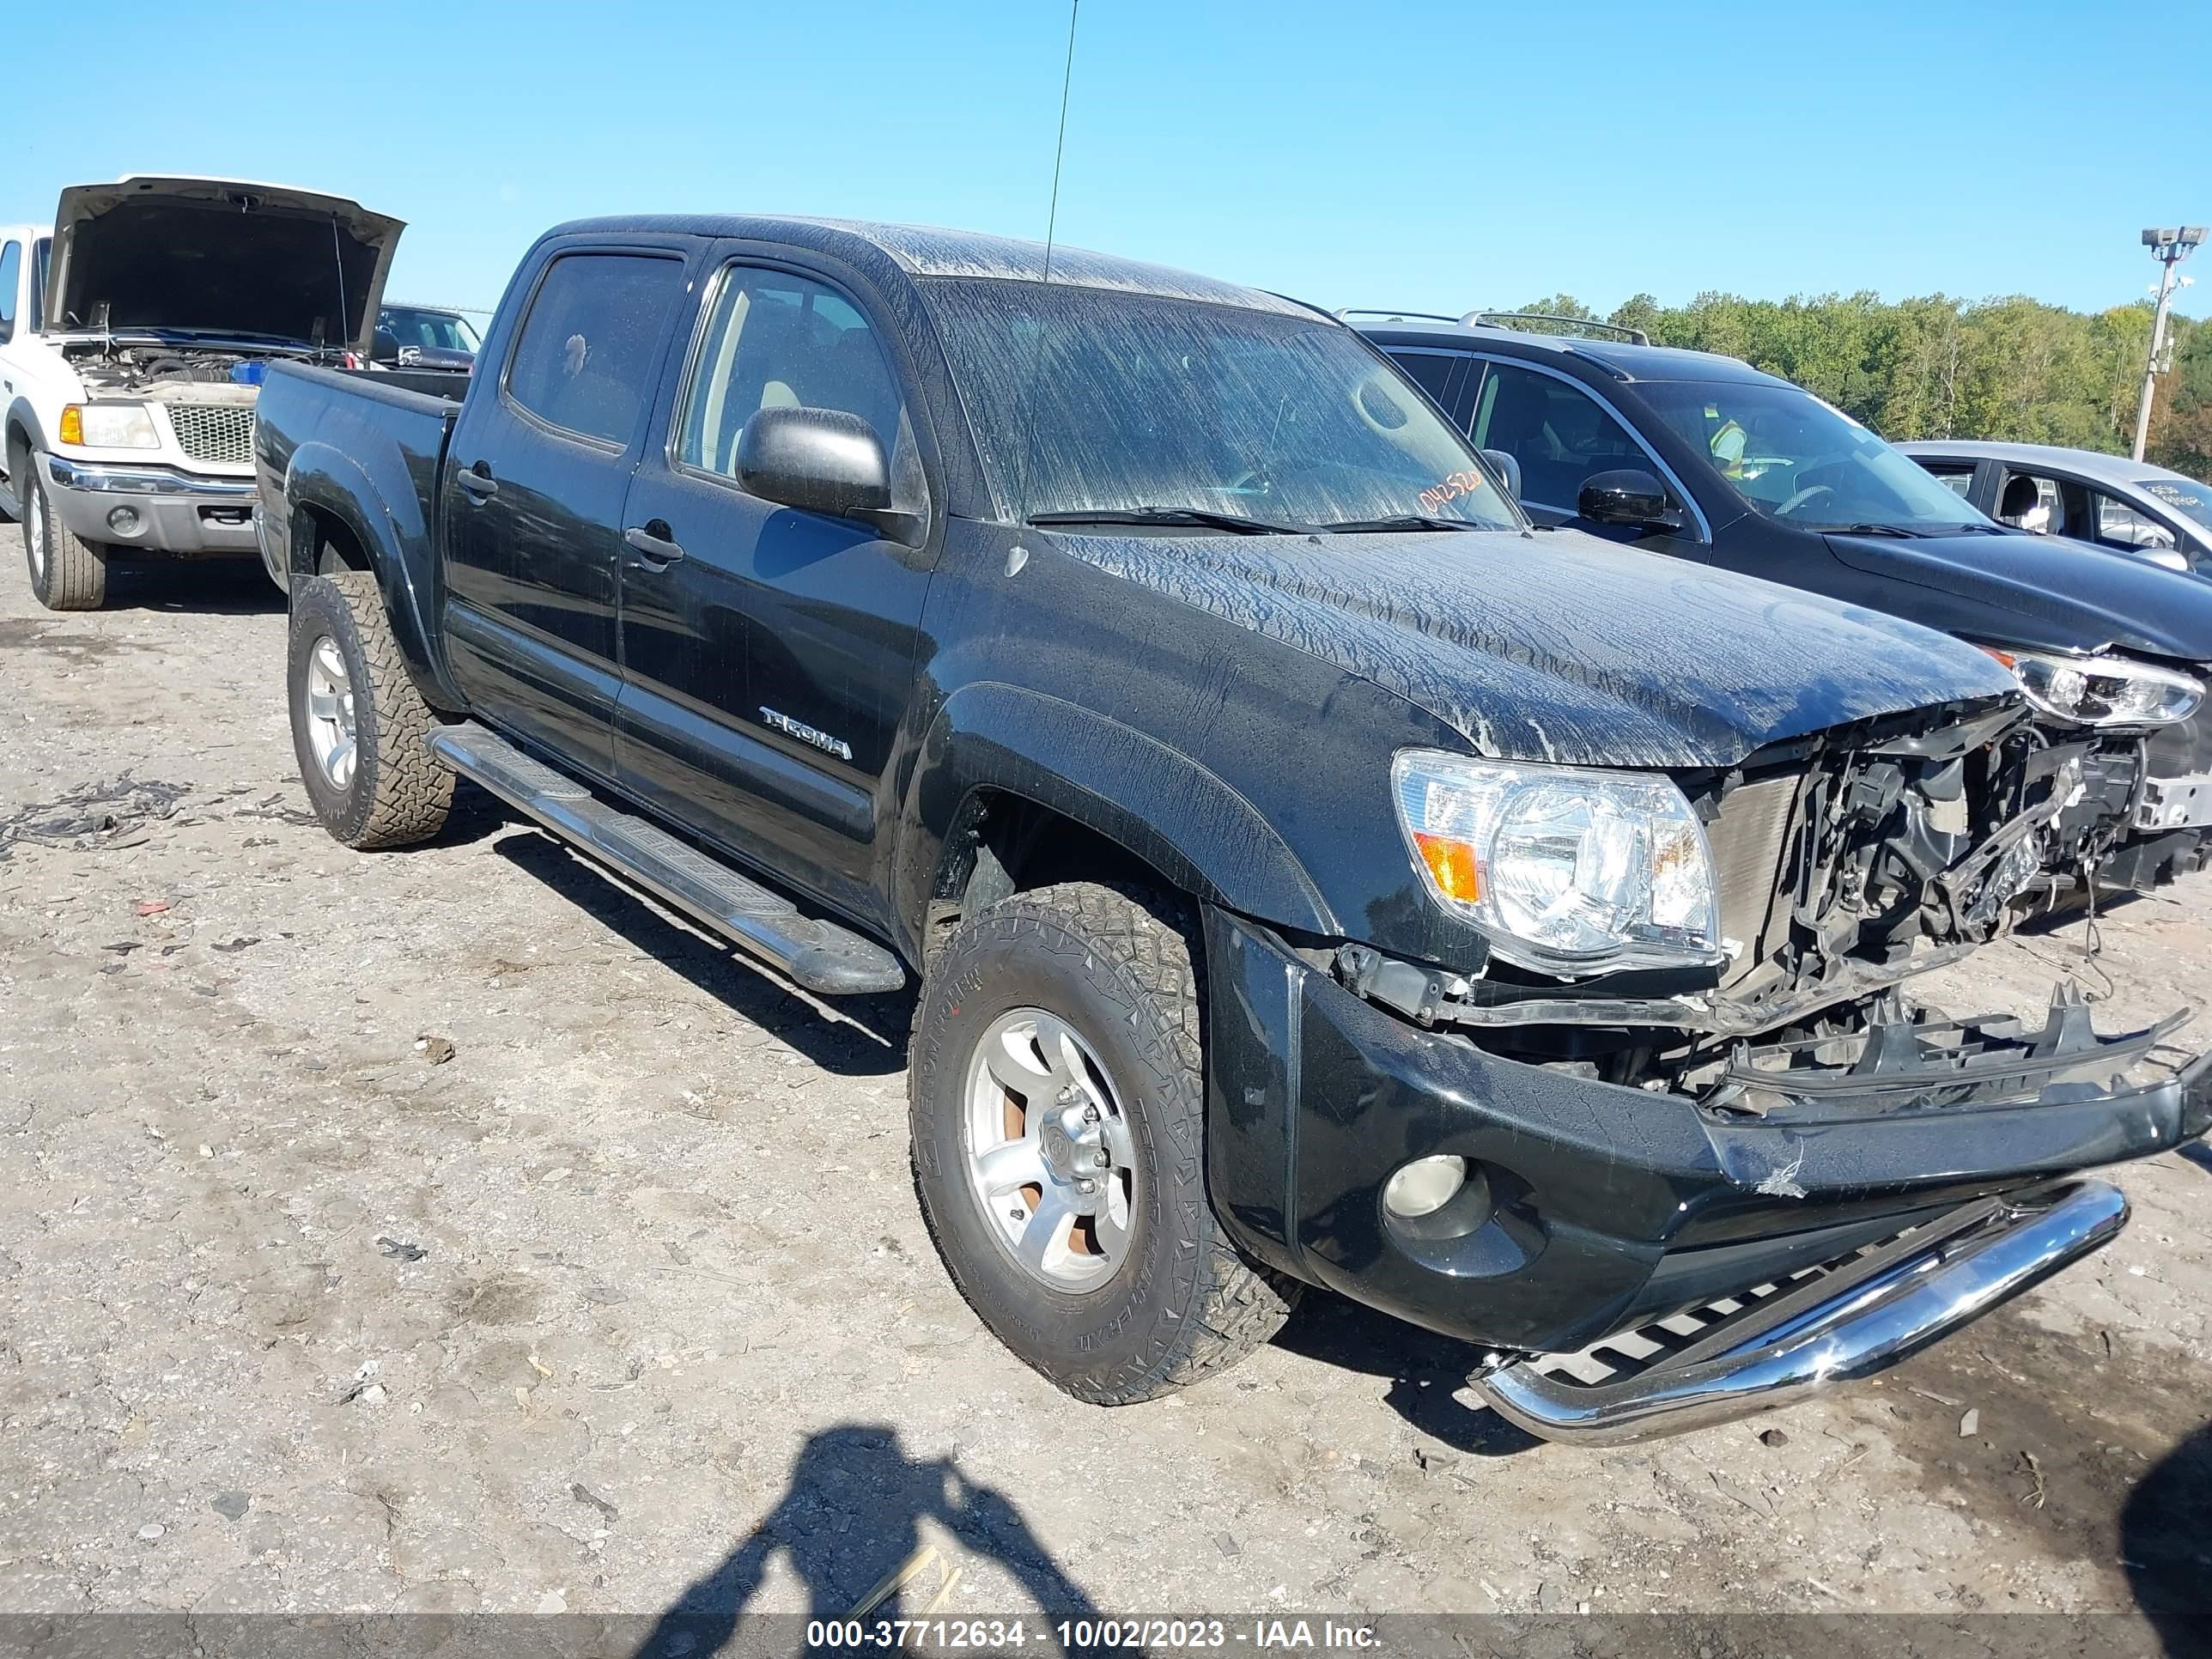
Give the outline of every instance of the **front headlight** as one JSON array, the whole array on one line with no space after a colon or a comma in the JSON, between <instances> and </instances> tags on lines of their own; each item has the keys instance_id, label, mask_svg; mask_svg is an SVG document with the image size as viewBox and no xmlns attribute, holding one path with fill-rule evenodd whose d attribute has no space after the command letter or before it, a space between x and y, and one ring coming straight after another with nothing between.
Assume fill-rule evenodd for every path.
<instances>
[{"instance_id":1,"label":"front headlight","mask_svg":"<svg viewBox=\"0 0 2212 1659\"><path fill-rule=\"evenodd\" d=\"M1395 757L1392 777L1398 813L1416 865L1434 899L1480 928L1504 960L1553 975L1575 975L1632 968L1713 965L1724 958L1719 945L1716 878L1704 829L1675 783L1662 776L1486 761L1435 750L1409 750Z\"/></svg>"},{"instance_id":2,"label":"front headlight","mask_svg":"<svg viewBox=\"0 0 2212 1659\"><path fill-rule=\"evenodd\" d=\"M2092 726L2162 725L2186 719L2203 702L2203 684L2187 674L2114 656L2072 657L2051 653L2017 652L1991 647L1984 648L2013 672L2028 700L2039 709L2059 718Z\"/></svg>"},{"instance_id":3,"label":"front headlight","mask_svg":"<svg viewBox=\"0 0 2212 1659\"><path fill-rule=\"evenodd\" d=\"M66 404L59 421L59 441L85 447L158 448L161 441L148 410L143 404Z\"/></svg>"}]
</instances>

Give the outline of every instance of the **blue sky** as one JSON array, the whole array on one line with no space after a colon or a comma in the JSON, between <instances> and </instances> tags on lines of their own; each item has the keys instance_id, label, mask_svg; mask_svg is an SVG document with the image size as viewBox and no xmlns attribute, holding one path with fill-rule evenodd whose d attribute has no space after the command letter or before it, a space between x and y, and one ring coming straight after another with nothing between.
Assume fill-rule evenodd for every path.
<instances>
[{"instance_id":1,"label":"blue sky","mask_svg":"<svg viewBox=\"0 0 2212 1659\"><path fill-rule=\"evenodd\" d=\"M2148 223L2212 221L2212 7L1805 3L1546 6L1240 0L1084 0L1060 199L1061 239L1284 290L1316 301L1457 311L1566 290L1603 307L1643 289L1674 302L1712 287L1761 297L1869 288L1885 295L2020 293L2084 309L2139 297L2156 273L2136 234ZM364 7L120 0L75 7L53 72L9 76L0 221L47 218L60 185L132 172L180 171L297 183L350 196L408 221L392 295L490 306L528 240L551 222L597 211L743 210L874 216L1036 236L1044 229L1066 19L1065 0L781 0L635 6L388 1ZM159 114L114 113L132 86L164 106ZM118 41L104 68L76 54Z\"/></svg>"}]
</instances>

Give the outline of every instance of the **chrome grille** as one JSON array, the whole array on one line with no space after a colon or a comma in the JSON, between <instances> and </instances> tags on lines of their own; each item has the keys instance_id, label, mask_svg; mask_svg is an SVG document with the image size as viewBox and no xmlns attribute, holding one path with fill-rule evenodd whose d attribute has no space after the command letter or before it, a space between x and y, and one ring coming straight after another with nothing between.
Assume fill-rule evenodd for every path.
<instances>
[{"instance_id":1,"label":"chrome grille","mask_svg":"<svg viewBox=\"0 0 2212 1659\"><path fill-rule=\"evenodd\" d=\"M1781 864L1802 776L1789 774L1743 784L1729 794L1706 830L1718 880L1722 931L1725 938L1738 941L1743 947L1726 972L1725 980L1731 983L1762 962L1770 951L1770 930L1788 910L1781 902Z\"/></svg>"},{"instance_id":2,"label":"chrome grille","mask_svg":"<svg viewBox=\"0 0 2212 1659\"><path fill-rule=\"evenodd\" d=\"M255 411L250 404L170 404L167 411L180 448L185 454L198 459L220 463L241 464L251 462Z\"/></svg>"}]
</instances>

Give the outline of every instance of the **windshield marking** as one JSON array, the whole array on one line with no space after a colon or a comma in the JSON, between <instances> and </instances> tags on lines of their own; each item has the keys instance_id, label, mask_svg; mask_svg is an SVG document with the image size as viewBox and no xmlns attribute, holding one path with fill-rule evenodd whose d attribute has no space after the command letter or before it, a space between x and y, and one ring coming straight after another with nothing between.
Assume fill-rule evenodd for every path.
<instances>
[{"instance_id":1,"label":"windshield marking","mask_svg":"<svg viewBox=\"0 0 2212 1659\"><path fill-rule=\"evenodd\" d=\"M1421 491L1418 498L1425 512L1433 514L1455 500L1487 488L1488 481L1478 469L1464 469L1449 474L1435 485Z\"/></svg>"}]
</instances>

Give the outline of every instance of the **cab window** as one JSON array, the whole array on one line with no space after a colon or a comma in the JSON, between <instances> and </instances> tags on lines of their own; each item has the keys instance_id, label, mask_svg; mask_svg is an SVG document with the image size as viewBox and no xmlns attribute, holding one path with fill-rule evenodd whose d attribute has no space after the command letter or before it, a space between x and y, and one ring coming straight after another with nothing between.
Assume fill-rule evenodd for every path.
<instances>
[{"instance_id":1,"label":"cab window","mask_svg":"<svg viewBox=\"0 0 2212 1659\"><path fill-rule=\"evenodd\" d=\"M742 431L752 416L766 407L805 407L836 410L859 416L875 432L889 458L899 451L903 410L896 380L867 319L848 299L823 284L786 272L736 265L724 274L694 369L679 428L678 459L684 466L733 477Z\"/></svg>"},{"instance_id":2,"label":"cab window","mask_svg":"<svg viewBox=\"0 0 2212 1659\"><path fill-rule=\"evenodd\" d=\"M51 258L52 241L50 238L41 238L33 244L32 259L32 282L27 300L28 331L34 333L43 330L43 303Z\"/></svg>"},{"instance_id":3,"label":"cab window","mask_svg":"<svg viewBox=\"0 0 2212 1659\"><path fill-rule=\"evenodd\" d=\"M13 338L18 313L18 298L21 284L21 243L11 240L0 248L0 344Z\"/></svg>"},{"instance_id":4,"label":"cab window","mask_svg":"<svg viewBox=\"0 0 2212 1659\"><path fill-rule=\"evenodd\" d=\"M683 290L684 264L677 258L647 255L586 253L560 256L547 268L521 328L508 368L506 389L515 403L552 426L599 441L623 447L634 437L654 388L664 325Z\"/></svg>"}]
</instances>

